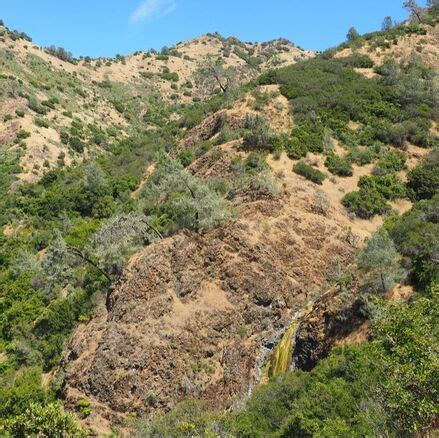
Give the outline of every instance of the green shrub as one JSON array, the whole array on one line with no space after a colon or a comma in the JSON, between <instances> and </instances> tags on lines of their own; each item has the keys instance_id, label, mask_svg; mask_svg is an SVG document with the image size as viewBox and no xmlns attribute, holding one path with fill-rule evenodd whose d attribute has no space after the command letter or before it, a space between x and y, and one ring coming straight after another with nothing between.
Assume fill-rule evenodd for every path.
<instances>
[{"instance_id":1,"label":"green shrub","mask_svg":"<svg viewBox=\"0 0 439 438\"><path fill-rule=\"evenodd\" d=\"M247 131L244 136L243 144L246 149L253 150L272 150L272 136L269 127L267 123L263 118L259 116L247 115L245 127Z\"/></svg>"},{"instance_id":2,"label":"green shrub","mask_svg":"<svg viewBox=\"0 0 439 438\"><path fill-rule=\"evenodd\" d=\"M360 166L363 166L372 162L374 154L371 150L362 148L353 148L349 150L347 157L350 161Z\"/></svg>"},{"instance_id":3,"label":"green shrub","mask_svg":"<svg viewBox=\"0 0 439 438\"><path fill-rule=\"evenodd\" d=\"M390 206L388 205L384 196L376 190L365 190L363 189L357 192L351 192L345 195L342 200L342 204L346 207L348 211L355 214L359 217L365 219L369 219L377 214L382 215L387 214L390 210Z\"/></svg>"},{"instance_id":4,"label":"green shrub","mask_svg":"<svg viewBox=\"0 0 439 438\"><path fill-rule=\"evenodd\" d=\"M375 173L380 174L386 174L390 172L397 172L406 169L406 163L407 157L405 153L401 151L387 151L380 159L377 164L377 168L375 169Z\"/></svg>"},{"instance_id":5,"label":"green shrub","mask_svg":"<svg viewBox=\"0 0 439 438\"><path fill-rule=\"evenodd\" d=\"M373 68L375 64L374 62L369 56L365 55L357 54L353 54L353 55L347 58L342 58L343 61L345 65L348 65L357 68Z\"/></svg>"},{"instance_id":6,"label":"green shrub","mask_svg":"<svg viewBox=\"0 0 439 438\"><path fill-rule=\"evenodd\" d=\"M338 156L334 154L329 154L325 161L325 165L331 173L340 176L353 176L353 170L352 165L348 158Z\"/></svg>"},{"instance_id":7,"label":"green shrub","mask_svg":"<svg viewBox=\"0 0 439 438\"><path fill-rule=\"evenodd\" d=\"M117 102L113 102L114 107L116 110L117 111L122 114L125 112L125 107L122 102L121 102L115 101Z\"/></svg>"},{"instance_id":8,"label":"green shrub","mask_svg":"<svg viewBox=\"0 0 439 438\"><path fill-rule=\"evenodd\" d=\"M68 132L66 130L62 130L60 133L60 138L62 143L66 145L69 143L70 136Z\"/></svg>"},{"instance_id":9,"label":"green shrub","mask_svg":"<svg viewBox=\"0 0 439 438\"><path fill-rule=\"evenodd\" d=\"M141 72L140 74L144 79L148 79L148 80L153 78L155 75L155 73L151 72Z\"/></svg>"},{"instance_id":10,"label":"green shrub","mask_svg":"<svg viewBox=\"0 0 439 438\"><path fill-rule=\"evenodd\" d=\"M23 117L25 116L25 111L21 109L17 109L15 112L17 116L22 118Z\"/></svg>"},{"instance_id":11,"label":"green shrub","mask_svg":"<svg viewBox=\"0 0 439 438\"><path fill-rule=\"evenodd\" d=\"M245 173L254 174L258 174L264 171L268 170L269 167L264 156L258 153L251 152L245 159L243 163L243 169Z\"/></svg>"},{"instance_id":12,"label":"green shrub","mask_svg":"<svg viewBox=\"0 0 439 438\"><path fill-rule=\"evenodd\" d=\"M31 133L23 129L19 130L16 135L16 140L14 140L18 143L23 140L30 137L31 135Z\"/></svg>"},{"instance_id":13,"label":"green shrub","mask_svg":"<svg viewBox=\"0 0 439 438\"><path fill-rule=\"evenodd\" d=\"M295 138L291 138L285 143L284 147L288 157L291 159L298 159L302 158L306 156L308 152L308 149L306 145L299 140Z\"/></svg>"},{"instance_id":14,"label":"green shrub","mask_svg":"<svg viewBox=\"0 0 439 438\"><path fill-rule=\"evenodd\" d=\"M160 76L162 79L174 82L178 82L179 81L179 77L178 73L174 72L168 72L164 71Z\"/></svg>"},{"instance_id":15,"label":"green shrub","mask_svg":"<svg viewBox=\"0 0 439 438\"><path fill-rule=\"evenodd\" d=\"M184 150L178 154L178 158L181 163L184 167L186 167L192 163L196 158L196 154L194 150L192 149L186 149Z\"/></svg>"},{"instance_id":16,"label":"green shrub","mask_svg":"<svg viewBox=\"0 0 439 438\"><path fill-rule=\"evenodd\" d=\"M73 414L67 413L57 404L50 404L46 406L42 406L37 404L31 404L27 410L22 414L10 420L7 420L4 424L0 426L0 432L3 428L3 432L11 436L36 436L59 437L66 436L83 437L87 437L87 432L79 427L76 422Z\"/></svg>"},{"instance_id":17,"label":"green shrub","mask_svg":"<svg viewBox=\"0 0 439 438\"><path fill-rule=\"evenodd\" d=\"M432 150L422 161L421 164L417 166L409 172L407 185L411 192L411 199L416 200L429 199L439 192L439 150Z\"/></svg>"},{"instance_id":18,"label":"green shrub","mask_svg":"<svg viewBox=\"0 0 439 438\"><path fill-rule=\"evenodd\" d=\"M382 176L362 176L358 183L358 187L366 191L373 190L371 191L376 191L381 194L384 198L388 200L392 200L401 198L405 198L407 195L407 191L405 186L396 174L389 174Z\"/></svg>"},{"instance_id":19,"label":"green shrub","mask_svg":"<svg viewBox=\"0 0 439 438\"><path fill-rule=\"evenodd\" d=\"M302 161L300 161L293 166L293 171L298 174L315 183L321 185L326 178L325 174Z\"/></svg>"},{"instance_id":20,"label":"green shrub","mask_svg":"<svg viewBox=\"0 0 439 438\"><path fill-rule=\"evenodd\" d=\"M401 216L393 218L387 221L385 225L395 243L398 250L404 257L403 262L404 267L409 270L410 275L415 284L422 288L426 288L431 284L439 284L439 271L437 265L436 256L439 245L439 223L437 219L437 215L439 211L439 195L435 195L432 199L421 201L415 204L413 208Z\"/></svg>"},{"instance_id":21,"label":"green shrub","mask_svg":"<svg viewBox=\"0 0 439 438\"><path fill-rule=\"evenodd\" d=\"M69 141L69 145L72 149L73 150L78 153L82 153L84 150L85 146L83 142L77 137L73 136L74 137L70 137Z\"/></svg>"},{"instance_id":22,"label":"green shrub","mask_svg":"<svg viewBox=\"0 0 439 438\"><path fill-rule=\"evenodd\" d=\"M224 222L231 214L226 201L205 182L198 179L184 169L181 163L167 156L162 156L153 175L141 191L141 196L146 200L146 214L160 216L166 215L175 228L186 228L198 230L216 226Z\"/></svg>"},{"instance_id":23,"label":"green shrub","mask_svg":"<svg viewBox=\"0 0 439 438\"><path fill-rule=\"evenodd\" d=\"M28 107L33 111L41 115L43 115L47 114L48 110L43 106L41 104L37 99L33 97L29 97L28 102Z\"/></svg>"},{"instance_id":24,"label":"green shrub","mask_svg":"<svg viewBox=\"0 0 439 438\"><path fill-rule=\"evenodd\" d=\"M309 123L303 124L303 123L296 127L292 131L292 136L298 141L306 147L308 151L316 153L322 153L324 148L323 141L323 129L320 125L313 123Z\"/></svg>"},{"instance_id":25,"label":"green shrub","mask_svg":"<svg viewBox=\"0 0 439 438\"><path fill-rule=\"evenodd\" d=\"M44 119L40 118L35 118L34 121L35 125L39 127L48 128L50 126L48 121Z\"/></svg>"}]
</instances>

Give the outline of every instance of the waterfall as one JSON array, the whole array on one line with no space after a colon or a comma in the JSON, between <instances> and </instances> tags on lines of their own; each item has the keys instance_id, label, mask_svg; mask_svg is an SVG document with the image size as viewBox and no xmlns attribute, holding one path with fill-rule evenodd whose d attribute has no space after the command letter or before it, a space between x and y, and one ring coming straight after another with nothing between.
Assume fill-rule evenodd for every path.
<instances>
[{"instance_id":1,"label":"waterfall","mask_svg":"<svg viewBox=\"0 0 439 438\"><path fill-rule=\"evenodd\" d=\"M281 336L275 347L270 351L266 349L262 352L260 365L258 368L261 370L259 375L257 384L266 384L271 377L282 375L294 369L295 365L293 355L295 347L296 339L297 334L300 328L301 323L304 318L312 309L314 305L314 301L309 301L303 309L295 314L289 326ZM249 394L253 391L250 387Z\"/></svg>"},{"instance_id":2,"label":"waterfall","mask_svg":"<svg viewBox=\"0 0 439 438\"><path fill-rule=\"evenodd\" d=\"M281 339L274 349L270 359L265 365L260 380L259 384L266 384L271 377L282 375L288 372L292 366L292 355L294 348L295 338L299 324L296 318L295 318L289 328L284 333Z\"/></svg>"}]
</instances>

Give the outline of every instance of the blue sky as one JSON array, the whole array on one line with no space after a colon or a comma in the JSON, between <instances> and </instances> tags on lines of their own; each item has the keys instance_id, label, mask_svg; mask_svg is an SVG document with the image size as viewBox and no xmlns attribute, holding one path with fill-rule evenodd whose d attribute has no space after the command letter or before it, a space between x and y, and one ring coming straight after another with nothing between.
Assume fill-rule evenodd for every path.
<instances>
[{"instance_id":1,"label":"blue sky","mask_svg":"<svg viewBox=\"0 0 439 438\"><path fill-rule=\"evenodd\" d=\"M344 40L348 28L353 25L362 33L379 29L384 16L389 15L401 22L407 15L401 6L404 0L190 0L0 0L0 16L10 28L27 32L36 43L44 46L55 44L70 50L74 55L113 56L117 53L128 54L137 50L156 49L209 32L217 31L226 36L234 35L245 41L263 41L284 36L304 48L321 50L335 45Z\"/></svg>"}]
</instances>

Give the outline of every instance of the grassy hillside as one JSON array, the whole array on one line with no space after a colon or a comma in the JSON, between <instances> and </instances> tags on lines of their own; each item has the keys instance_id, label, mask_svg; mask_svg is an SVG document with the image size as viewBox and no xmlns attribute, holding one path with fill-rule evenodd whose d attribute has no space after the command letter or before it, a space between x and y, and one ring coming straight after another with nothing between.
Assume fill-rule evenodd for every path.
<instances>
[{"instance_id":1,"label":"grassy hillside","mask_svg":"<svg viewBox=\"0 0 439 438\"><path fill-rule=\"evenodd\" d=\"M208 35L164 49L159 54L155 51L139 52L129 56L118 55L115 59L75 59L65 49L53 47L40 48L25 34L10 30L2 25L0 29L1 102L0 119L0 136L3 152L12 161L22 167L11 168L10 177L34 182L49 169L80 162L84 159L108 152L110 146L125 137L148 130L156 129L163 117L179 118L184 107L209 98L214 94L222 92L220 86L231 89L276 65L286 65L314 55L298 48L285 39L259 44L244 43L235 38L224 38L217 34Z\"/></svg>"},{"instance_id":2,"label":"grassy hillside","mask_svg":"<svg viewBox=\"0 0 439 438\"><path fill-rule=\"evenodd\" d=\"M410 24L360 37L336 49L282 68L274 68L309 56L283 40L255 46L212 34L156 53L150 51L112 60L73 60L52 49L47 53L33 46L28 37L1 27L0 224L3 230L0 239L0 431L16 436L40 433L59 437L64 432L81 435L75 420L88 427L100 414L112 428L136 427L140 433L155 436L398 436L433 430L437 416L438 173L438 135L439 105L437 65L435 12L431 10L430 24ZM150 421L148 414L163 411L180 399L160 400L161 394L144 387L135 410L126 413L127 394L123 383L128 380L133 357L125 370L108 366L108 375L93 375L106 389L99 400L84 376L68 374L77 360L93 364L100 349L94 344L96 332L106 341L107 320L131 329L136 308L145 313L136 294L150 278L142 278L139 266L164 279L164 272L149 264L149 249L165 267L171 261L181 309L187 309L185 283L209 274L228 299L220 302L228 312L231 298L217 284L229 280L231 290L240 292L229 327L214 320L221 342L240 347L247 366L256 362L263 339L272 350L276 337L264 331L285 331L295 313L316 302L328 290L336 289L339 316L357 306L363 319L371 322L365 343L337 347L310 372L296 371L272 378L269 384L256 388L244 406L225 414L200 401L188 401ZM227 82L229 68L245 69L247 84L236 84L223 92L218 82L209 95L198 97L195 81L207 54L225 58L218 71ZM207 357L181 372L200 379L189 390L216 401L208 392L210 380L226 381L210 366L218 357L227 362L215 343ZM192 251L187 257L192 270L179 272L183 261L173 259L180 237ZM152 318L169 324L149 333L150 338L170 339L174 321ZM234 392L233 381L219 402L226 406L243 393L244 384ZM409 300L392 300L396 283L410 288ZM415 51L402 52L398 62L386 56L409 40ZM73 341L93 343L93 351L65 347L74 332ZM251 289L251 278L230 279L247 272L265 286ZM60 407L65 397L75 418ZM130 295L125 303L118 295L127 288ZM186 353L194 346L188 342L179 351ZM329 258L339 262L329 273ZM139 414L134 427L129 414ZM162 356L161 365L176 359ZM285 294L268 296L272 288ZM130 398L138 388L130 385ZM245 386L253 383L246 373Z\"/></svg>"}]
</instances>

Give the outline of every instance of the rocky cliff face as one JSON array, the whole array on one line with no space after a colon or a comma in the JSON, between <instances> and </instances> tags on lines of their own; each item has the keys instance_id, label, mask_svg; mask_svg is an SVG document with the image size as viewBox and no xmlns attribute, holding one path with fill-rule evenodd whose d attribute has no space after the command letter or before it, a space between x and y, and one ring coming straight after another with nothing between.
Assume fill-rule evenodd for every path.
<instances>
[{"instance_id":1,"label":"rocky cliff face","mask_svg":"<svg viewBox=\"0 0 439 438\"><path fill-rule=\"evenodd\" d=\"M355 293L349 303L343 302L340 291L337 287L335 290L331 290L315 303L312 309L302 321L296 334L293 354L294 368L309 371L315 367L319 361L327 357L333 347L339 343L344 343L348 337L353 337L347 341L357 342L366 340L369 333L366 317L361 299L355 299Z\"/></svg>"},{"instance_id":2,"label":"rocky cliff face","mask_svg":"<svg viewBox=\"0 0 439 438\"><path fill-rule=\"evenodd\" d=\"M297 199L294 206L287 202L292 187L286 188L279 198L239 198L240 217L224 227L201 235L184 232L148 247L132 259L123 277L110 294L108 310L102 304L98 316L88 324L80 327L73 336L63 363L65 378L64 392L69 406L74 408L82 398L92 401L93 413L86 424L92 428L99 424L115 424L130 413L145 415L168 409L180 400L193 396L200 397L216 407L228 407L246 394L256 382L263 346L271 346L291 321L293 313L305 307L311 295L325 284L328 265L333 257L350 258L354 249L349 243L349 235L339 222L308 211L310 199L314 189L306 182L302 187L303 200Z\"/></svg>"}]
</instances>

